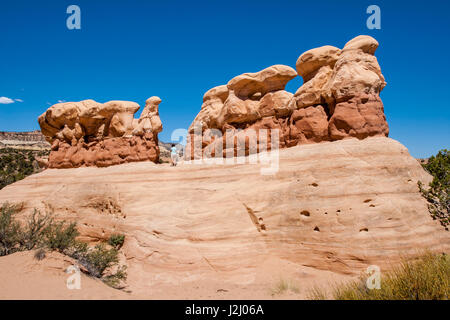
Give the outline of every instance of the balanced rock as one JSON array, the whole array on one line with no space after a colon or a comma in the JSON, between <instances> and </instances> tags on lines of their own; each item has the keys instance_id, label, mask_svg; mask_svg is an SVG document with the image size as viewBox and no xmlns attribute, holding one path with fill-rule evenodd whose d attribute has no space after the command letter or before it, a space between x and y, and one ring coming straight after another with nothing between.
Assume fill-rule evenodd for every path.
<instances>
[{"instance_id":1,"label":"balanced rock","mask_svg":"<svg viewBox=\"0 0 450 320\"><path fill-rule=\"evenodd\" d=\"M323 46L323 47L312 49L307 51L300 56L297 61L296 64L297 73L305 79L310 79L314 76L315 72L319 70L322 66L329 66L333 67L339 57L340 49L332 46Z\"/></svg>"},{"instance_id":2,"label":"balanced rock","mask_svg":"<svg viewBox=\"0 0 450 320\"><path fill-rule=\"evenodd\" d=\"M288 66L276 65L254 73L245 73L230 80L228 84L211 89L205 94L201 110L189 128L187 158L192 158L249 154L263 150L270 150L271 146L260 146L261 142L271 143L276 139L279 148L290 147L300 144L333 141L351 137L362 139L372 136L388 136L389 131L380 94L386 83L374 53L378 46L378 42L370 36L358 36L347 43L342 50L332 46L325 46L309 50L301 55L296 62L296 72ZM303 84L294 95L284 90L287 83L298 74L303 77ZM275 129L278 134L271 137ZM245 149L239 154L239 148Z\"/></svg>"},{"instance_id":3,"label":"balanced rock","mask_svg":"<svg viewBox=\"0 0 450 320\"><path fill-rule=\"evenodd\" d=\"M52 144L48 164L50 168L71 168L83 166L97 166L102 167L129 162L140 161L148 161L159 162L158 133L162 131L162 125L159 117L158 108L161 99L157 97L152 97L147 100L146 105L139 119L134 119L134 115L140 108L137 103L128 101L110 101L103 104L90 100L75 102L59 103L52 106L38 118L42 133L48 142Z\"/></svg>"}]
</instances>

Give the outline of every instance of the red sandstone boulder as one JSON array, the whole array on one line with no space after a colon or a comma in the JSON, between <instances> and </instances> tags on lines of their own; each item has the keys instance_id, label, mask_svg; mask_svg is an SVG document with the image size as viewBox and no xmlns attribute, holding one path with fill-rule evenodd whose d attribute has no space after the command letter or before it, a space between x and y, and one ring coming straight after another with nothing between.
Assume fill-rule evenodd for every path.
<instances>
[{"instance_id":1,"label":"red sandstone boulder","mask_svg":"<svg viewBox=\"0 0 450 320\"><path fill-rule=\"evenodd\" d=\"M347 101L338 103L335 108L333 115L330 120L329 125L329 132L331 140L337 140L345 138L349 136L355 137L362 139L372 136L381 135L388 136L389 130L384 113L383 105L379 96L374 94L360 94Z\"/></svg>"},{"instance_id":2,"label":"red sandstone boulder","mask_svg":"<svg viewBox=\"0 0 450 320\"><path fill-rule=\"evenodd\" d=\"M104 104L98 103L92 100L77 102L59 103L49 108L38 120L46 140L52 144L48 164L49 168L70 168L84 166L95 166L104 167L128 162L141 161L148 161L159 162L158 133L162 131L162 125L159 117L158 108L161 99L157 97L151 97L146 101L146 105L139 119L134 119L134 115L139 109L139 105L133 102L125 101L111 101Z\"/></svg>"},{"instance_id":3,"label":"red sandstone boulder","mask_svg":"<svg viewBox=\"0 0 450 320\"><path fill-rule=\"evenodd\" d=\"M319 105L316 107L309 107L295 110L290 118L291 123L290 128L289 140L302 143L328 141L328 124L327 115L323 107Z\"/></svg>"}]
</instances>

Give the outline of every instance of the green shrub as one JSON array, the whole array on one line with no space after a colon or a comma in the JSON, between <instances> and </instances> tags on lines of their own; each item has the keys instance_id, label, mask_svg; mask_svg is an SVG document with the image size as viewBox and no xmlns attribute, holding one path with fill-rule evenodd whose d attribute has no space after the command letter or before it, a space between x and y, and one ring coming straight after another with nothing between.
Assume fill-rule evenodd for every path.
<instances>
[{"instance_id":1,"label":"green shrub","mask_svg":"<svg viewBox=\"0 0 450 320\"><path fill-rule=\"evenodd\" d=\"M34 211L29 218L27 222L21 238L21 245L24 250L31 250L38 246L40 246L44 244L45 233L52 221L52 220L49 214L42 215L38 210L34 209Z\"/></svg>"},{"instance_id":2,"label":"green shrub","mask_svg":"<svg viewBox=\"0 0 450 320\"><path fill-rule=\"evenodd\" d=\"M390 271L381 275L381 288L369 290L366 286L367 276L362 276L360 280L341 285L336 285L332 290L332 298L339 300L448 300L450 297L450 257L445 254L434 254L428 253L415 260L409 260L403 259L401 264ZM324 299L328 295L323 291L316 288L310 293L310 298L317 299Z\"/></svg>"},{"instance_id":3,"label":"green shrub","mask_svg":"<svg viewBox=\"0 0 450 320\"><path fill-rule=\"evenodd\" d=\"M49 215L42 215L37 209L29 216L27 221L21 225L18 221L15 220L15 214L17 214L19 210L19 205L11 205L6 203L2 205L0 215L0 255L5 255L20 251L33 249L44 244L44 238L47 230L51 224L51 219Z\"/></svg>"},{"instance_id":4,"label":"green shrub","mask_svg":"<svg viewBox=\"0 0 450 320\"><path fill-rule=\"evenodd\" d=\"M45 242L47 247L52 250L56 250L63 253L65 250L69 249L75 245L75 239L79 234L76 228L76 223L72 222L67 225L65 221L54 223L50 223L45 230Z\"/></svg>"},{"instance_id":5,"label":"green shrub","mask_svg":"<svg viewBox=\"0 0 450 320\"><path fill-rule=\"evenodd\" d=\"M106 248L105 244L101 243L96 245L94 249L89 250L86 255L82 258L80 262L86 267L90 274L96 277L102 277L106 269L118 263L118 250L114 248L108 249Z\"/></svg>"},{"instance_id":6,"label":"green shrub","mask_svg":"<svg viewBox=\"0 0 450 320\"><path fill-rule=\"evenodd\" d=\"M11 205L7 203L1 206L0 211L0 256L2 256L10 254L20 250L21 233L20 232L20 224L16 221L14 216L17 212L17 206Z\"/></svg>"},{"instance_id":7,"label":"green shrub","mask_svg":"<svg viewBox=\"0 0 450 320\"><path fill-rule=\"evenodd\" d=\"M89 249L88 244L84 242L76 241L75 241L72 246L68 248L65 252L67 255L78 260L79 260L85 257Z\"/></svg>"},{"instance_id":8,"label":"green shrub","mask_svg":"<svg viewBox=\"0 0 450 320\"><path fill-rule=\"evenodd\" d=\"M75 259L88 270L89 275L100 278L107 284L113 287L117 287L121 281L126 279L126 266L118 266L118 258L119 248L123 245L124 239L124 235L114 235L110 237L109 242L113 248L108 248L104 243L100 243L93 248L89 248L87 244L76 240L79 233L76 228L76 223L67 223L64 221L54 222L50 215L42 215L39 211L35 210L22 225L15 220L15 215L19 210L19 206L5 203L0 208L0 256L11 254L18 251L31 250L35 248L39 248L33 256L39 261L45 257L45 248L58 251ZM117 266L116 273L110 273L110 269ZM109 274L105 274L108 270Z\"/></svg>"},{"instance_id":9,"label":"green shrub","mask_svg":"<svg viewBox=\"0 0 450 320\"><path fill-rule=\"evenodd\" d=\"M25 150L21 150L10 148L2 148L0 151L0 189L6 186L22 179L34 173L41 171L36 161L35 157L40 155L40 154L44 155L45 154L39 151Z\"/></svg>"},{"instance_id":10,"label":"green shrub","mask_svg":"<svg viewBox=\"0 0 450 320\"><path fill-rule=\"evenodd\" d=\"M108 285L117 289L122 280L126 280L127 275L126 270L126 265L118 266L118 249L113 247L109 249L107 247L104 243L97 244L94 248L89 248L87 244L76 241L67 253L70 256L76 259L80 264L86 268L89 274L95 277L100 278ZM113 273L109 273L109 272L117 266L117 270Z\"/></svg>"},{"instance_id":11,"label":"green shrub","mask_svg":"<svg viewBox=\"0 0 450 320\"><path fill-rule=\"evenodd\" d=\"M108 244L117 249L119 249L123 246L125 238L125 235L119 234L112 234L109 239L108 242Z\"/></svg>"},{"instance_id":12,"label":"green shrub","mask_svg":"<svg viewBox=\"0 0 450 320\"><path fill-rule=\"evenodd\" d=\"M435 156L433 156L428 159L428 163L422 165L434 178L427 189L424 188L422 182L418 182L419 189L422 194L427 200L430 213L433 218L438 220L445 228L447 231L450 224L450 216L449 212L450 200L450 177L449 173L450 169L450 152L447 150L442 150Z\"/></svg>"},{"instance_id":13,"label":"green shrub","mask_svg":"<svg viewBox=\"0 0 450 320\"><path fill-rule=\"evenodd\" d=\"M114 288L118 288L122 280L126 280L127 276L126 269L128 268L124 265L117 268L119 269L113 274L105 276L103 280L106 284Z\"/></svg>"}]
</instances>

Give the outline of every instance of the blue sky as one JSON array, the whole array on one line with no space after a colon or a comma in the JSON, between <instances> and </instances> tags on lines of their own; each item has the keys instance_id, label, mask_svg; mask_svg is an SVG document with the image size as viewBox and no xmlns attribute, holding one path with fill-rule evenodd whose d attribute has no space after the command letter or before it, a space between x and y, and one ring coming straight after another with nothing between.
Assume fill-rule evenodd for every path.
<instances>
[{"instance_id":1,"label":"blue sky","mask_svg":"<svg viewBox=\"0 0 450 320\"><path fill-rule=\"evenodd\" d=\"M245 72L255 72L274 64L285 64L294 67L298 56L306 50L327 44L342 47L350 39L360 34L367 34L376 38L380 44L376 54L388 84L381 95L390 129L390 136L404 144L413 156L422 157L428 156L443 148L450 148L450 102L449 98L450 44L450 1L435 0L421 1L309 1L295 0L186 1L90 0L26 1L0 1L0 96L12 99L14 103L0 104L0 131L22 131L38 129L37 117L58 100L77 101L90 98L100 102L112 100L128 100L137 102L142 106L147 98L153 95L161 96L160 114L164 129L160 136L162 141L169 141L171 132L177 128L187 128L200 109L204 92L217 85L225 84L233 77ZM76 3L81 9L81 30L68 30L66 26L66 7ZM373 3L381 8L381 30L369 30L366 26L366 8ZM285 89L293 93L303 82L299 77L289 83Z\"/></svg>"}]
</instances>

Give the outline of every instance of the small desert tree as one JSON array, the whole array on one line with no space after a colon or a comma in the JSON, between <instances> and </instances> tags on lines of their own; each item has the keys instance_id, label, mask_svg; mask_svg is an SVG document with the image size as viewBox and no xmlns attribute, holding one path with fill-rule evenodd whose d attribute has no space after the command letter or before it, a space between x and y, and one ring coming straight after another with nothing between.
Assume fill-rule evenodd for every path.
<instances>
[{"instance_id":1,"label":"small desert tree","mask_svg":"<svg viewBox=\"0 0 450 320\"><path fill-rule=\"evenodd\" d=\"M422 195L428 200L428 207L433 219L438 219L443 226L448 230L448 226L450 225L450 217L449 212L450 200L449 196L450 192L450 177L449 173L450 169L450 152L445 149L440 151L437 155L429 158L428 163L422 165L433 177L433 179L428 188L424 188L423 184L419 180L418 185Z\"/></svg>"}]
</instances>

